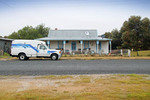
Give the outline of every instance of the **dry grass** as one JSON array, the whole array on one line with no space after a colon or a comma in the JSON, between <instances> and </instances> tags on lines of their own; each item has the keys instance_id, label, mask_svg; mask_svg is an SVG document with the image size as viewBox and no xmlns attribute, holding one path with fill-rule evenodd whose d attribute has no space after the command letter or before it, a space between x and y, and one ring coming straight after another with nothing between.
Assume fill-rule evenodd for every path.
<instances>
[{"instance_id":1,"label":"dry grass","mask_svg":"<svg viewBox=\"0 0 150 100\"><path fill-rule=\"evenodd\" d=\"M141 55L139 56L138 57L136 52L133 52L132 55L132 57L122 56L105 56L93 55L95 56L87 55L76 55L72 56L68 55L66 56L64 55L59 59L64 60L72 60L70 59L77 60L104 60L115 59L113 60L118 59L146 59L144 60L148 59L149 61L150 57L150 54L146 54L148 53L144 54L143 52L142 56L140 52L139 54ZM2 61L11 60L17 60L15 59L19 60L18 59L17 57L12 57L6 56L4 57L0 57L1 62ZM31 61L31 59L34 60L32 59L37 60L50 60L50 58L30 58ZM144 52L146 52L145 50Z\"/></svg>"},{"instance_id":2,"label":"dry grass","mask_svg":"<svg viewBox=\"0 0 150 100\"><path fill-rule=\"evenodd\" d=\"M142 75L132 74L126 75L118 74L116 75L66 75L68 76L62 75L64 76L58 75L54 76L54 75L50 76L30 77L22 77L22 76L3 78L3 76L1 76L0 81L0 100L121 100L150 100L150 75Z\"/></svg>"},{"instance_id":3,"label":"dry grass","mask_svg":"<svg viewBox=\"0 0 150 100\"><path fill-rule=\"evenodd\" d=\"M140 57L142 56L134 57L129 57L115 56L107 56L103 57L99 56L96 56L92 57L94 56L80 57L74 56L72 57L61 57L61 60L66 60L70 59L79 60L102 60L115 59L113 60L117 59L115 60L120 59L146 59L144 60L148 59L149 61L150 57L150 56L148 57Z\"/></svg>"}]
</instances>

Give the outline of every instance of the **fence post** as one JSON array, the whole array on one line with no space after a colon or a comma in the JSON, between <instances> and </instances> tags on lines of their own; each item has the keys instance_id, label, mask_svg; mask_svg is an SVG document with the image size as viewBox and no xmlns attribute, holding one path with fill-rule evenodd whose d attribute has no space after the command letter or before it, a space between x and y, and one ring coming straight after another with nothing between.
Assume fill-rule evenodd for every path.
<instances>
[{"instance_id":1,"label":"fence post","mask_svg":"<svg viewBox=\"0 0 150 100\"><path fill-rule=\"evenodd\" d=\"M128 48L128 57L132 56L131 55L130 56L131 52Z\"/></svg>"},{"instance_id":2,"label":"fence post","mask_svg":"<svg viewBox=\"0 0 150 100\"><path fill-rule=\"evenodd\" d=\"M121 48L120 53L121 51L121 56L123 56L123 52Z\"/></svg>"}]
</instances>

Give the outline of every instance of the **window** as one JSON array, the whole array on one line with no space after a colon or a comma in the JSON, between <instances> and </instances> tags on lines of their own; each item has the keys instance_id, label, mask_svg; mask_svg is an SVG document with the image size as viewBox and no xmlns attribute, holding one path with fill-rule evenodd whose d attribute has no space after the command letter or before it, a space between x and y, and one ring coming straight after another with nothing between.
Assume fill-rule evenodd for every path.
<instances>
[{"instance_id":1,"label":"window","mask_svg":"<svg viewBox=\"0 0 150 100\"><path fill-rule=\"evenodd\" d=\"M89 47L89 41L84 41L84 49L88 49Z\"/></svg>"},{"instance_id":2,"label":"window","mask_svg":"<svg viewBox=\"0 0 150 100\"><path fill-rule=\"evenodd\" d=\"M62 49L63 47L63 41L58 41L58 49Z\"/></svg>"},{"instance_id":3,"label":"window","mask_svg":"<svg viewBox=\"0 0 150 100\"><path fill-rule=\"evenodd\" d=\"M47 48L43 45L40 45L40 49L45 50Z\"/></svg>"}]
</instances>

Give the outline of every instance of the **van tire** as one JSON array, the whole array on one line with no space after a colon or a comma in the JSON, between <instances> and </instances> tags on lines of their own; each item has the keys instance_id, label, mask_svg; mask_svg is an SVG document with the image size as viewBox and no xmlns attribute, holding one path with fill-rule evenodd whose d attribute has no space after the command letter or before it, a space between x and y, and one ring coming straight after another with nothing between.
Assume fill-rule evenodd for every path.
<instances>
[{"instance_id":1,"label":"van tire","mask_svg":"<svg viewBox=\"0 0 150 100\"><path fill-rule=\"evenodd\" d=\"M19 54L18 58L19 56L19 60L24 61L22 60L27 60L27 58L25 54L24 53L20 53L22 54Z\"/></svg>"},{"instance_id":2,"label":"van tire","mask_svg":"<svg viewBox=\"0 0 150 100\"><path fill-rule=\"evenodd\" d=\"M54 60L58 60L58 55L56 54L52 54L51 56L51 60L56 61Z\"/></svg>"}]
</instances>

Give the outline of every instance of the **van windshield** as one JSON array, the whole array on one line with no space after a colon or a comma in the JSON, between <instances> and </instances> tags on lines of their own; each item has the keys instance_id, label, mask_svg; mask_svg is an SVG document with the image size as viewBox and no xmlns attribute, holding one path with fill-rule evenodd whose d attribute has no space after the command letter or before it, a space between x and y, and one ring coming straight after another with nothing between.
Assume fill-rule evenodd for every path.
<instances>
[{"instance_id":1,"label":"van windshield","mask_svg":"<svg viewBox=\"0 0 150 100\"><path fill-rule=\"evenodd\" d=\"M42 44L41 43L39 49L43 49L44 50L49 48L45 45L43 44Z\"/></svg>"}]
</instances>

